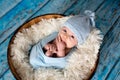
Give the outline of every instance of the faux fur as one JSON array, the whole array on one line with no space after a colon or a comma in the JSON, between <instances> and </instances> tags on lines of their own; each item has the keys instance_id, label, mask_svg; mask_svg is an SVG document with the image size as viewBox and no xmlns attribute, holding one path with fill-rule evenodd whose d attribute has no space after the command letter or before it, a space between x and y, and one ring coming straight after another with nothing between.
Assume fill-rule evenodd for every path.
<instances>
[{"instance_id":1,"label":"faux fur","mask_svg":"<svg viewBox=\"0 0 120 80\"><path fill-rule=\"evenodd\" d=\"M50 68L40 68L36 70L35 71L29 63L29 56L28 56L31 46L38 42L39 40L55 31L59 31L59 30L64 22L71 17L62 17L64 18L51 19L47 20L43 20L40 22L31 26L30 28L26 29L25 28L22 32L18 32L14 40L14 42L11 46L12 50L11 51L12 58L12 62L18 74L22 79L23 80L83 80L88 79L90 75L91 75L96 63L97 57L101 42L102 38L101 34L100 36L100 31L96 29L93 29L85 43L82 45L78 46L78 50L72 53L73 54L69 57L67 66L62 70Z\"/></svg>"}]
</instances>

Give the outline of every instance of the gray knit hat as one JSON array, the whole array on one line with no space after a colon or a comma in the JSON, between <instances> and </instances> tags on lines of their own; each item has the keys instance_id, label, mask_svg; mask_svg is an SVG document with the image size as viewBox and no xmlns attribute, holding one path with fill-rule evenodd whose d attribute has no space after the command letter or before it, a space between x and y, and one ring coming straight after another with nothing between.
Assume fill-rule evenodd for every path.
<instances>
[{"instance_id":1,"label":"gray knit hat","mask_svg":"<svg viewBox=\"0 0 120 80\"><path fill-rule=\"evenodd\" d=\"M64 26L70 29L75 35L78 41L78 45L84 43L84 42L87 38L93 26L94 27L95 27L95 23L94 20L95 16L94 12L87 10L86 10L83 15L77 15L70 18L65 22L63 26Z\"/></svg>"}]
</instances>

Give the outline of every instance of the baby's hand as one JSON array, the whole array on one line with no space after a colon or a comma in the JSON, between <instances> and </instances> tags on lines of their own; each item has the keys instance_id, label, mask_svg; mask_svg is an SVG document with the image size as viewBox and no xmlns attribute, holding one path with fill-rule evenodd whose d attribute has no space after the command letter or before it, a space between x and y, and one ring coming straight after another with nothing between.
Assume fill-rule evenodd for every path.
<instances>
[{"instance_id":1,"label":"baby's hand","mask_svg":"<svg viewBox=\"0 0 120 80\"><path fill-rule=\"evenodd\" d=\"M57 48L55 44L49 44L49 43L45 45L45 49L51 51L52 53L56 53L57 49Z\"/></svg>"},{"instance_id":2,"label":"baby's hand","mask_svg":"<svg viewBox=\"0 0 120 80\"><path fill-rule=\"evenodd\" d=\"M48 49L54 53L56 53L57 49L56 45L55 44L51 44L50 48Z\"/></svg>"},{"instance_id":3,"label":"baby's hand","mask_svg":"<svg viewBox=\"0 0 120 80\"><path fill-rule=\"evenodd\" d=\"M51 45L52 44L47 43L49 44L46 44L44 48L46 49L44 50L49 50L49 49Z\"/></svg>"},{"instance_id":4,"label":"baby's hand","mask_svg":"<svg viewBox=\"0 0 120 80\"><path fill-rule=\"evenodd\" d=\"M64 50L66 46L64 42L62 40L60 36L59 35L56 39L56 44L58 51L60 51Z\"/></svg>"},{"instance_id":5,"label":"baby's hand","mask_svg":"<svg viewBox=\"0 0 120 80\"><path fill-rule=\"evenodd\" d=\"M51 51L47 50L45 54L46 56L51 57L53 54Z\"/></svg>"}]
</instances>

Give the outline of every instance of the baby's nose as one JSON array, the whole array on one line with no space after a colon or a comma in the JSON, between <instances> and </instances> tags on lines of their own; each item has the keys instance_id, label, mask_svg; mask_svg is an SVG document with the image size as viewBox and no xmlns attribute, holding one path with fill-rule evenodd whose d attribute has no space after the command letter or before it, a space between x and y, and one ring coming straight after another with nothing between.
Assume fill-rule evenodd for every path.
<instances>
[{"instance_id":1,"label":"baby's nose","mask_svg":"<svg viewBox=\"0 0 120 80\"><path fill-rule=\"evenodd\" d=\"M66 35L65 33L64 38L67 39L68 37L67 33Z\"/></svg>"}]
</instances>

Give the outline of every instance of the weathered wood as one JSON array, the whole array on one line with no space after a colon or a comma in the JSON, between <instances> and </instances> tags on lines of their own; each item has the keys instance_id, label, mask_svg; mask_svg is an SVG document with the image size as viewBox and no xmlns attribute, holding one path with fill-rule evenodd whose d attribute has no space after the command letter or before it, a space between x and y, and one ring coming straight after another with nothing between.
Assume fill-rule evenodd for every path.
<instances>
[{"instance_id":1,"label":"weathered wood","mask_svg":"<svg viewBox=\"0 0 120 80\"><path fill-rule=\"evenodd\" d=\"M8 70L4 76L3 75L2 80L16 80L10 70Z\"/></svg>"},{"instance_id":2,"label":"weathered wood","mask_svg":"<svg viewBox=\"0 0 120 80\"><path fill-rule=\"evenodd\" d=\"M67 10L63 13L66 15L73 14L77 14L82 13L86 10L97 11L95 10L99 8L99 5L100 7L102 3L103 5L104 0L78 0L78 2L77 2L73 5Z\"/></svg>"},{"instance_id":3,"label":"weathered wood","mask_svg":"<svg viewBox=\"0 0 120 80\"><path fill-rule=\"evenodd\" d=\"M109 75L111 75L112 70L116 71L114 74L116 74L120 73L120 72L116 72L120 70L120 67L119 67L115 70L114 70L115 66L116 68L117 66L120 61L120 17L112 27L108 33L106 35L104 40L106 41L103 42L104 46L102 44L102 47L100 51L100 58L96 73L95 74L93 78L91 79L94 80L105 80L109 78ZM112 78L114 77L115 79L115 76L112 76ZM114 79L109 79L112 80Z\"/></svg>"},{"instance_id":4,"label":"weathered wood","mask_svg":"<svg viewBox=\"0 0 120 80\"><path fill-rule=\"evenodd\" d=\"M49 1L47 0L33 0L35 1L31 0L23 0L23 2L22 0L20 4L19 4L7 14L4 16L0 18L0 45L6 38L7 40L7 37L11 34L22 24L31 16L44 5Z\"/></svg>"},{"instance_id":5,"label":"weathered wood","mask_svg":"<svg viewBox=\"0 0 120 80\"><path fill-rule=\"evenodd\" d=\"M117 62L116 60L116 62L111 71L111 73L110 71L108 77L107 75L107 80L111 80L109 79L113 80L117 80L120 79L120 57ZM120 47L119 48L120 50ZM119 54L119 53L118 52L118 54Z\"/></svg>"},{"instance_id":6,"label":"weathered wood","mask_svg":"<svg viewBox=\"0 0 120 80\"><path fill-rule=\"evenodd\" d=\"M96 23L97 27L101 30L104 35L105 35L114 23L120 15L120 0L105 0L104 4L100 6L98 10L96 10L97 17L95 18L97 19Z\"/></svg>"},{"instance_id":7,"label":"weathered wood","mask_svg":"<svg viewBox=\"0 0 120 80\"><path fill-rule=\"evenodd\" d=\"M10 40L12 35L3 43L5 44L1 44L0 47L0 78L4 76L4 75L7 71L9 68L7 58L7 50L9 42L9 40Z\"/></svg>"},{"instance_id":8,"label":"weathered wood","mask_svg":"<svg viewBox=\"0 0 120 80\"><path fill-rule=\"evenodd\" d=\"M100 54L100 59L97 70L93 78L91 79L93 80L112 80L116 77L114 76L110 79L109 76L110 78L109 74L110 76L113 69L114 70L114 68L115 68L117 64L115 64L120 57L120 51L117 51L120 49L120 47L116 48L116 46L120 43L119 39L120 41L119 29L120 31L119 24L120 26L119 22L120 24L120 18L118 21L117 18L118 20L118 18L120 15L120 5L119 7L120 1L118 0L106 0L108 1L104 2L104 5L100 5L102 6L97 10L96 14L97 12L97 25L101 30L105 36L104 41L101 47ZM120 70L120 68L116 68L118 69L115 69L116 71ZM117 19L117 25L116 23L116 25L112 25L116 22ZM115 72L114 74L116 75L116 74L120 72ZM117 48L118 50L116 50Z\"/></svg>"},{"instance_id":9,"label":"weathered wood","mask_svg":"<svg viewBox=\"0 0 120 80\"><path fill-rule=\"evenodd\" d=\"M6 13L17 5L17 4L21 2L21 0L0 0L0 17L1 17L6 14ZM9 6L9 7L8 8L8 6Z\"/></svg>"},{"instance_id":10,"label":"weathered wood","mask_svg":"<svg viewBox=\"0 0 120 80\"><path fill-rule=\"evenodd\" d=\"M79 1L75 0L58 0L60 1L56 0L52 0L49 2L43 7L39 10L38 11L38 12L33 15L32 18L33 18L40 15L54 13L59 14L63 14L70 6Z\"/></svg>"}]
</instances>

